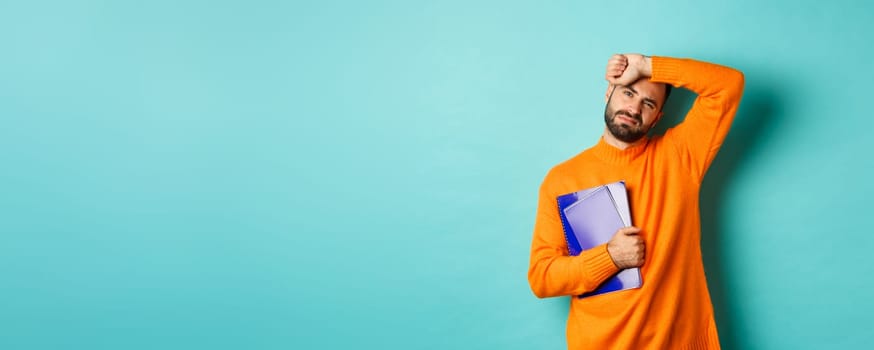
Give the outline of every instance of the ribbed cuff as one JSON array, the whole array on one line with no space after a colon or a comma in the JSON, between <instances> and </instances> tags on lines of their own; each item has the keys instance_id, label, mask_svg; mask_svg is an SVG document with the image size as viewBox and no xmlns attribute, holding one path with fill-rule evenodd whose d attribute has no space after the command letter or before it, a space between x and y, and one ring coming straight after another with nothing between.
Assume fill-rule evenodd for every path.
<instances>
[{"instance_id":1,"label":"ribbed cuff","mask_svg":"<svg viewBox=\"0 0 874 350\"><path fill-rule=\"evenodd\" d=\"M580 255L583 262L584 274L591 283L590 286L593 289L610 277L616 274L619 270L610 256L605 243L594 248L583 251Z\"/></svg>"},{"instance_id":2,"label":"ribbed cuff","mask_svg":"<svg viewBox=\"0 0 874 350\"><path fill-rule=\"evenodd\" d=\"M682 59L658 56L651 56L652 74L650 81L661 83L671 83L677 81L680 75L680 70Z\"/></svg>"}]
</instances>

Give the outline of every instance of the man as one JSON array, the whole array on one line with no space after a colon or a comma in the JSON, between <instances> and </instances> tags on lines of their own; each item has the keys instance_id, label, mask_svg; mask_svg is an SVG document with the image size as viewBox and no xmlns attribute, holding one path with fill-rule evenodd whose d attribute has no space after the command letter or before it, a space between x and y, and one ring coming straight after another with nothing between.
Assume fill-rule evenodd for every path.
<instances>
[{"instance_id":1,"label":"man","mask_svg":"<svg viewBox=\"0 0 874 350\"><path fill-rule=\"evenodd\" d=\"M641 267L642 287L581 298L572 297L566 332L569 349L720 349L700 251L699 190L703 178L729 130L742 94L744 79L742 73L731 68L693 60L625 54L611 56L607 68L608 91L604 133L597 144L551 169L541 185L528 274L531 290L540 298L583 294L594 289L623 268ZM583 252L577 256L569 256L556 201L559 195L614 182L625 180L634 227L619 229L609 242ZM662 116L662 108L670 90L668 85L687 88L699 95L684 121L661 136L647 137L647 133Z\"/></svg>"}]
</instances>

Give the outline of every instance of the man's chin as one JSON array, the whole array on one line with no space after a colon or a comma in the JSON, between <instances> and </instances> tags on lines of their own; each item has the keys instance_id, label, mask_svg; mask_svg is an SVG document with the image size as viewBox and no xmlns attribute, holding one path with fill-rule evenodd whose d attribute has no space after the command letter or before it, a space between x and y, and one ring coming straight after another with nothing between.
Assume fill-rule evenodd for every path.
<instances>
[{"instance_id":1,"label":"man's chin","mask_svg":"<svg viewBox=\"0 0 874 350\"><path fill-rule=\"evenodd\" d=\"M608 129L612 136L621 141L628 143L632 143L637 141L643 138L646 134L639 134L633 133L626 127L620 127L623 132L615 132L609 128Z\"/></svg>"}]
</instances>

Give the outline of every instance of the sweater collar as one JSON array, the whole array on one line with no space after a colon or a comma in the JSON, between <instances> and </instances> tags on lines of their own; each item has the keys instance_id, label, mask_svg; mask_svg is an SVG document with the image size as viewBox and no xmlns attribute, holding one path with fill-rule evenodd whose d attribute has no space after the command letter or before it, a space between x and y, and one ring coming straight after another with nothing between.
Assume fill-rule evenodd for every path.
<instances>
[{"instance_id":1,"label":"sweater collar","mask_svg":"<svg viewBox=\"0 0 874 350\"><path fill-rule=\"evenodd\" d=\"M602 136L597 144L593 148L594 153L598 158L611 163L628 163L634 160L642 154L643 154L650 140L647 136L644 141L631 147L622 150L607 143Z\"/></svg>"}]
</instances>

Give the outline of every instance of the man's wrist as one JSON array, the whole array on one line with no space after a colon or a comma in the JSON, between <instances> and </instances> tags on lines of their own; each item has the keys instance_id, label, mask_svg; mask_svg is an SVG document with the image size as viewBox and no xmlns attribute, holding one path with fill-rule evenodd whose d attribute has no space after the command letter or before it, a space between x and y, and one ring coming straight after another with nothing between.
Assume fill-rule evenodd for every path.
<instances>
[{"instance_id":1,"label":"man's wrist","mask_svg":"<svg viewBox=\"0 0 874 350\"><path fill-rule=\"evenodd\" d=\"M653 77L652 76L652 61L650 56L645 55L641 55L642 59L641 59L639 67L639 71L640 71L642 76L649 78Z\"/></svg>"}]
</instances>

